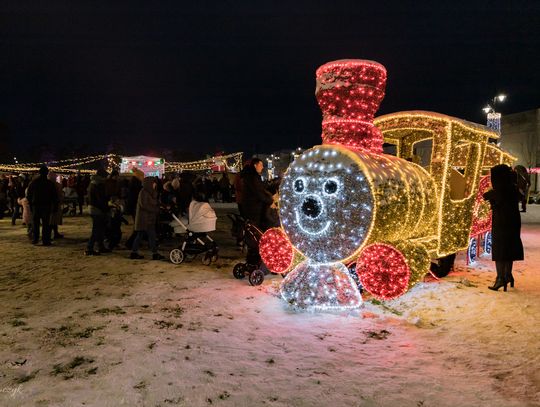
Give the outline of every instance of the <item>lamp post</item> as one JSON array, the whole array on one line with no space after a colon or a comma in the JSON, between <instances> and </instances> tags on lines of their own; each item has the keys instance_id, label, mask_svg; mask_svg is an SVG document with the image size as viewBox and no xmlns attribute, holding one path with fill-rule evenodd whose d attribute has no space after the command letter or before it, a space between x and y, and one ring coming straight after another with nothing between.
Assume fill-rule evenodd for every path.
<instances>
[{"instance_id":1,"label":"lamp post","mask_svg":"<svg viewBox=\"0 0 540 407\"><path fill-rule=\"evenodd\" d=\"M482 110L487 114L487 126L501 135L501 114L495 111L495 104L502 102L506 99L506 95L500 94L491 99L490 103L487 104Z\"/></svg>"}]
</instances>

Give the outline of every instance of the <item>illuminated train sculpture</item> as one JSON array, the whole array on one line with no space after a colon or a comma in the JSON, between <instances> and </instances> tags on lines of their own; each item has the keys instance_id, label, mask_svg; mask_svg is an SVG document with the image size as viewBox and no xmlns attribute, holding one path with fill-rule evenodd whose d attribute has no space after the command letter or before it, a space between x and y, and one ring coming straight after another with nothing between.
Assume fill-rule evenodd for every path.
<instances>
[{"instance_id":1,"label":"illuminated train sculpture","mask_svg":"<svg viewBox=\"0 0 540 407\"><path fill-rule=\"evenodd\" d=\"M290 304L308 309L357 308L363 300L348 266L356 264L356 273L365 289L380 299L391 299L403 294L433 268L440 275L447 275L457 251L468 248L475 202L484 217L484 227L490 212L477 199L481 171L501 162L511 163L512 158L487 141L499 137L486 127L436 113L416 111L385 115L374 120L374 115L383 99L386 80L386 69L376 62L361 60L342 60L325 64L317 70L316 97L323 113L322 134L323 144L307 150L290 165L280 187L279 204L281 227L268 230L260 241L260 255L271 271L287 274L281 285L281 296ZM431 139L432 151L430 161L425 168L411 161L416 144ZM383 144L394 147L396 156L383 153Z\"/></svg>"}]
</instances>

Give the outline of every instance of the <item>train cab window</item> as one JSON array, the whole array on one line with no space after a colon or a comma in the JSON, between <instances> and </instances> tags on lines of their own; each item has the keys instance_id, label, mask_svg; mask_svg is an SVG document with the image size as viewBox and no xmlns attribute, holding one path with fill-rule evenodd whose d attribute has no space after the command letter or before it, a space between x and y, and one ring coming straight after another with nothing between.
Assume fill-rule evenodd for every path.
<instances>
[{"instance_id":1,"label":"train cab window","mask_svg":"<svg viewBox=\"0 0 540 407\"><path fill-rule=\"evenodd\" d=\"M479 164L478 160L480 152L480 146L475 143L471 143L462 150L464 155L460 156L454 155L450 163L451 167L449 182L450 190L450 198L453 200L462 200L470 197L474 192L472 188L477 174L479 170L478 166Z\"/></svg>"},{"instance_id":2,"label":"train cab window","mask_svg":"<svg viewBox=\"0 0 540 407\"><path fill-rule=\"evenodd\" d=\"M423 167L427 169L430 166L433 146L432 139L422 140L417 142L413 144L413 154L412 161Z\"/></svg>"},{"instance_id":3,"label":"train cab window","mask_svg":"<svg viewBox=\"0 0 540 407\"><path fill-rule=\"evenodd\" d=\"M395 156L397 156L397 147L395 144L385 143L383 145L383 153Z\"/></svg>"}]
</instances>

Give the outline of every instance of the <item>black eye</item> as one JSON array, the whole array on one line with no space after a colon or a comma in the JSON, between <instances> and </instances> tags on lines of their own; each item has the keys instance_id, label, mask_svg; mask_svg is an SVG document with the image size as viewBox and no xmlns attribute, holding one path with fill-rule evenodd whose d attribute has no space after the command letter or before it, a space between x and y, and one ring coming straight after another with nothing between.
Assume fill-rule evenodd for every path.
<instances>
[{"instance_id":1,"label":"black eye","mask_svg":"<svg viewBox=\"0 0 540 407\"><path fill-rule=\"evenodd\" d=\"M336 181L332 180L329 180L325 182L324 187L324 192L327 194L334 194L336 193L338 189L338 185Z\"/></svg>"},{"instance_id":2,"label":"black eye","mask_svg":"<svg viewBox=\"0 0 540 407\"><path fill-rule=\"evenodd\" d=\"M298 179L294 181L294 188L295 192L299 193L303 192L305 187L303 179Z\"/></svg>"}]
</instances>

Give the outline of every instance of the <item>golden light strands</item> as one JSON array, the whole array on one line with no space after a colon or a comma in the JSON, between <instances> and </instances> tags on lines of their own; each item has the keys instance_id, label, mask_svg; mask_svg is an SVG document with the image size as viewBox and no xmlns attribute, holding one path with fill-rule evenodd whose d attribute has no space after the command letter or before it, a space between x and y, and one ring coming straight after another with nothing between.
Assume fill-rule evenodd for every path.
<instances>
[{"instance_id":1,"label":"golden light strands","mask_svg":"<svg viewBox=\"0 0 540 407\"><path fill-rule=\"evenodd\" d=\"M167 172L194 171L198 171L209 170L216 165L216 159L223 163L227 170L233 172L239 172L242 168L242 161L243 153L240 152L230 154L221 156L217 156L201 160L186 162L168 162L165 164Z\"/></svg>"}]
</instances>

